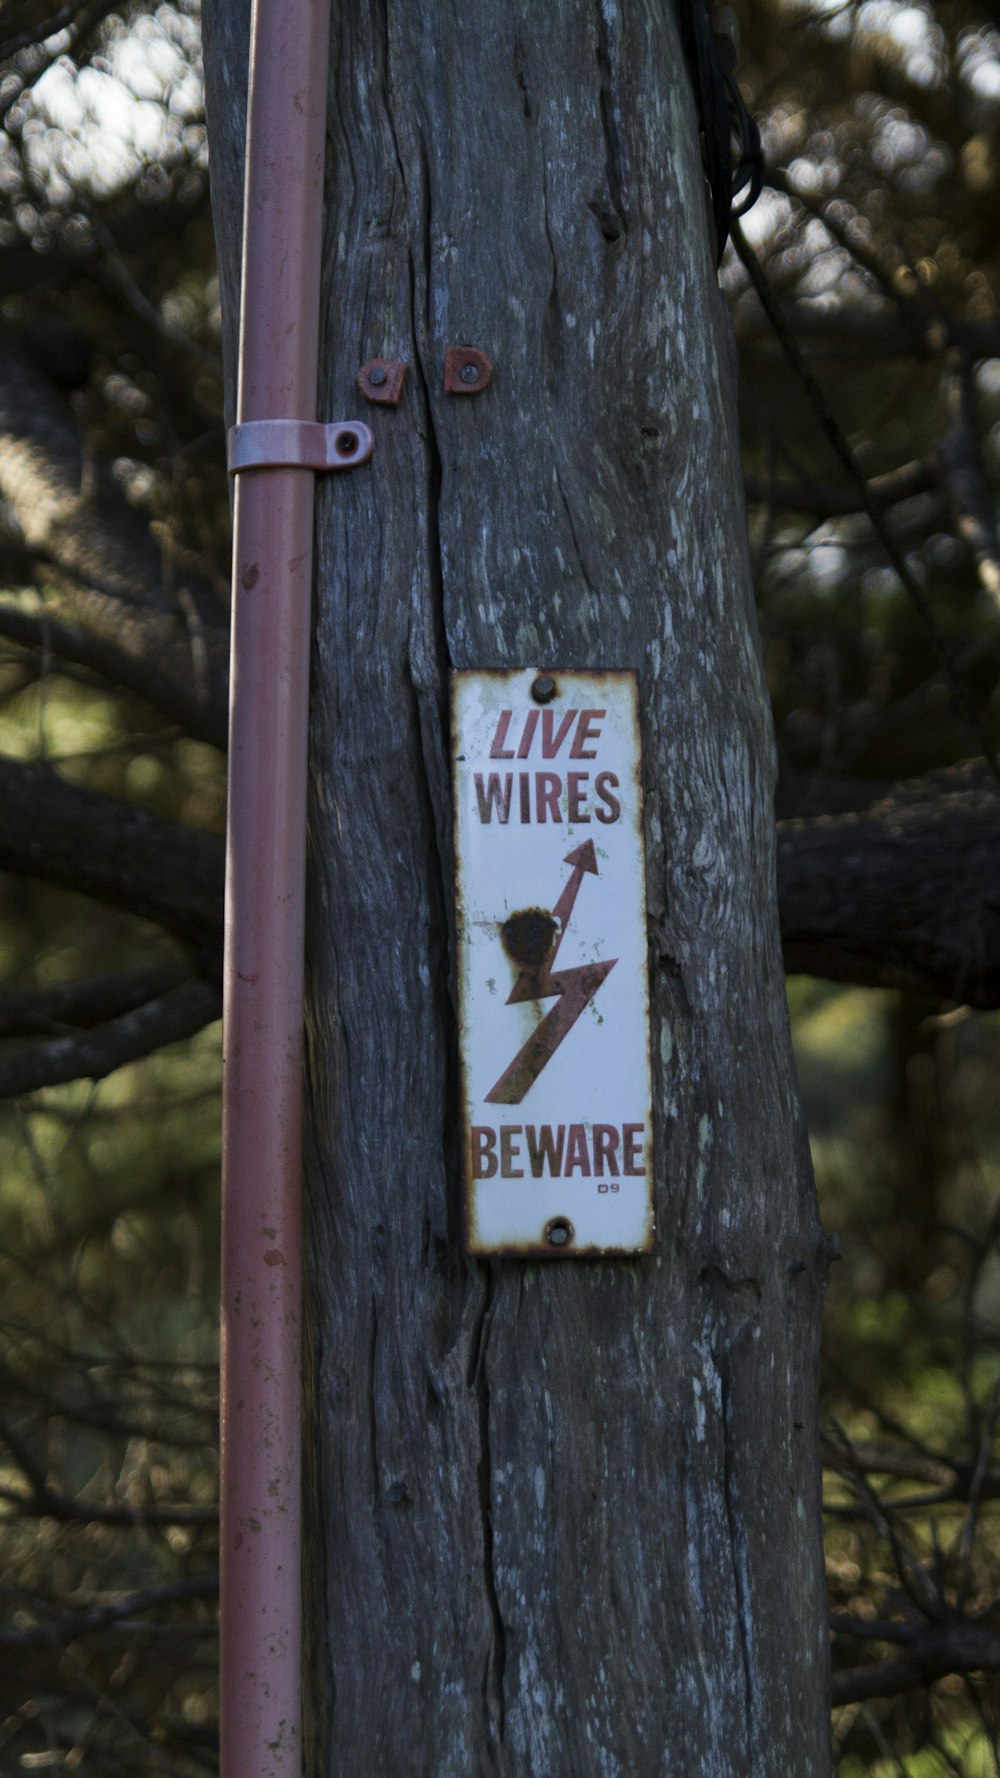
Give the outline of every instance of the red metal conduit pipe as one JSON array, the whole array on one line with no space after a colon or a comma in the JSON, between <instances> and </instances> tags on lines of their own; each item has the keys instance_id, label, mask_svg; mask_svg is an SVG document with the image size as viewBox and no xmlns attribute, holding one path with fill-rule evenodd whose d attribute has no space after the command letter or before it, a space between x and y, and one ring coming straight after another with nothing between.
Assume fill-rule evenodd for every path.
<instances>
[{"instance_id":1,"label":"red metal conduit pipe","mask_svg":"<svg viewBox=\"0 0 1000 1778\"><path fill-rule=\"evenodd\" d=\"M314 473L324 451L360 462L372 449L367 428L321 429L315 422L330 0L254 0L250 67L238 410L230 464L238 473L235 504L224 1026L221 1516L221 1749L223 1778L299 1778L302 1761L300 1689L301 1538L300 1330L302 989L308 689Z\"/></svg>"}]
</instances>

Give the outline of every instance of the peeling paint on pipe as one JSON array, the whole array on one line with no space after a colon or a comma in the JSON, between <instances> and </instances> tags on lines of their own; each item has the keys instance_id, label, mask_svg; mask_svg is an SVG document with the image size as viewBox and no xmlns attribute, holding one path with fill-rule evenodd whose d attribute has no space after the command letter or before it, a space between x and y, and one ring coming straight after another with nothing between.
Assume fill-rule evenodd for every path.
<instances>
[{"instance_id":1,"label":"peeling paint on pipe","mask_svg":"<svg viewBox=\"0 0 1000 1778\"><path fill-rule=\"evenodd\" d=\"M221 1567L221 1706L223 1778L299 1778L301 1767L301 1554L300 1320L302 999L308 682L314 477L312 469L260 467L239 475L235 505L224 1031ZM329 12L328 0L255 0L250 63L238 420L315 419Z\"/></svg>"}]
</instances>

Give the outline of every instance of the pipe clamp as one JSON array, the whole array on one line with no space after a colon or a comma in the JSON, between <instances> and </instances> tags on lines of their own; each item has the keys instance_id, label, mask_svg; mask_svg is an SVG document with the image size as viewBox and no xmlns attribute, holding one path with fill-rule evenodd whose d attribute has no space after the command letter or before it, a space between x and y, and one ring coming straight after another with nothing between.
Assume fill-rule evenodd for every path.
<instances>
[{"instance_id":1,"label":"pipe clamp","mask_svg":"<svg viewBox=\"0 0 1000 1778\"><path fill-rule=\"evenodd\" d=\"M304 468L317 472L330 472L354 468L371 458L374 448L374 434L365 423L349 421L327 423L286 419L250 420L231 427L227 435L228 474L236 475L245 470L282 467Z\"/></svg>"}]
</instances>

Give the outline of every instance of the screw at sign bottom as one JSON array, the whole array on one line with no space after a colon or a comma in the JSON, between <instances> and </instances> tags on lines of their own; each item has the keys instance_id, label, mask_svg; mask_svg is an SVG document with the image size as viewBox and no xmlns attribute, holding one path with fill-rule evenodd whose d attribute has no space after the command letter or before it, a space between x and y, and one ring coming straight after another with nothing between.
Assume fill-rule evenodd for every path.
<instances>
[{"instance_id":1,"label":"screw at sign bottom","mask_svg":"<svg viewBox=\"0 0 1000 1778\"><path fill-rule=\"evenodd\" d=\"M546 1241L551 1245L557 1247L566 1247L572 1245L575 1232L572 1225L566 1217L555 1217L546 1224L544 1233Z\"/></svg>"}]
</instances>

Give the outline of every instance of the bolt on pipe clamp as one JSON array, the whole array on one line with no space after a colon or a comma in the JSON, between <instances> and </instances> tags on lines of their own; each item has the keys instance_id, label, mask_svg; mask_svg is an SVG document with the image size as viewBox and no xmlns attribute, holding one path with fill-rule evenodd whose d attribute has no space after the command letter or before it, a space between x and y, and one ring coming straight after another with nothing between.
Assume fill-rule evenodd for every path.
<instances>
[{"instance_id":1,"label":"bolt on pipe clamp","mask_svg":"<svg viewBox=\"0 0 1000 1778\"><path fill-rule=\"evenodd\" d=\"M243 422L230 428L227 437L228 474L236 475L245 470L281 467L299 467L322 473L353 468L368 460L374 451L374 434L365 423L350 421L326 423L286 419L268 419Z\"/></svg>"}]
</instances>

